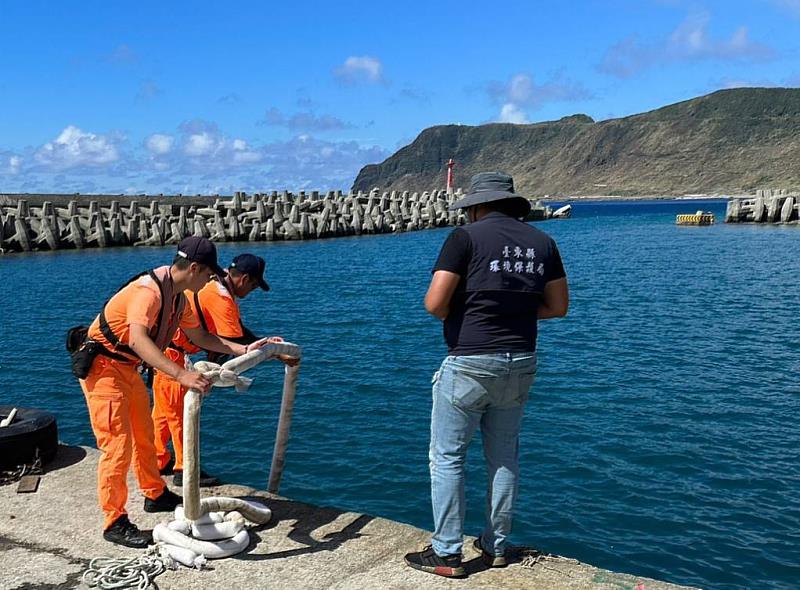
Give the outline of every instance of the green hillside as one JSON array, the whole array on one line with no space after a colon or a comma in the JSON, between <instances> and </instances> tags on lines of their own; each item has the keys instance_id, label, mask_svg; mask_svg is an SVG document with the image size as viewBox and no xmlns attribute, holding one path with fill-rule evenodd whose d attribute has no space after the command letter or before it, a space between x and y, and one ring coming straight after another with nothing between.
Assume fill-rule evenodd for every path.
<instances>
[{"instance_id":1,"label":"green hillside","mask_svg":"<svg viewBox=\"0 0 800 590\"><path fill-rule=\"evenodd\" d=\"M363 167L352 188L365 191L375 187L403 190L427 190L445 186L446 162L452 157L456 162L456 185L466 188L473 173L489 170L503 170L513 175L519 191L529 196L618 194L625 195L676 195L690 193L722 194L748 192L760 187L800 188L800 89L776 88L745 88L725 90L629 117L596 122L586 115L576 115L556 121L532 124L443 125L425 129L416 139L381 163Z\"/></svg>"}]
</instances>

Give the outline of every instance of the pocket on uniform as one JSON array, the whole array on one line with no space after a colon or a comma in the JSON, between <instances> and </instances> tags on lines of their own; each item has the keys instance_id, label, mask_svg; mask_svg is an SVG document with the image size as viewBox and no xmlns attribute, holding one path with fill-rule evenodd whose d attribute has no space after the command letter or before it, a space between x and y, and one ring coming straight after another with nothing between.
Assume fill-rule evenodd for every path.
<instances>
[{"instance_id":1,"label":"pocket on uniform","mask_svg":"<svg viewBox=\"0 0 800 590\"><path fill-rule=\"evenodd\" d=\"M123 432L122 406L122 398L114 396L92 396L89 402L92 425L97 432L112 435L116 435Z\"/></svg>"}]
</instances>

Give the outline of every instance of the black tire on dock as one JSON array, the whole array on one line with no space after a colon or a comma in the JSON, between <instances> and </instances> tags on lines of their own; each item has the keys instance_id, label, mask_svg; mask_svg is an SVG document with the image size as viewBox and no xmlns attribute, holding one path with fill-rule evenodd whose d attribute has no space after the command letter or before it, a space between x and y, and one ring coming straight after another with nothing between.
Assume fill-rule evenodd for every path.
<instances>
[{"instance_id":1,"label":"black tire on dock","mask_svg":"<svg viewBox=\"0 0 800 590\"><path fill-rule=\"evenodd\" d=\"M37 449L43 465L54 458L58 445L58 437L56 420L54 415L42 410L26 408L17 408L17 413L11 424L0 429L0 469L12 469L19 465L32 463L36 455ZM5 419L10 413L14 406L0 405L0 420Z\"/></svg>"}]
</instances>

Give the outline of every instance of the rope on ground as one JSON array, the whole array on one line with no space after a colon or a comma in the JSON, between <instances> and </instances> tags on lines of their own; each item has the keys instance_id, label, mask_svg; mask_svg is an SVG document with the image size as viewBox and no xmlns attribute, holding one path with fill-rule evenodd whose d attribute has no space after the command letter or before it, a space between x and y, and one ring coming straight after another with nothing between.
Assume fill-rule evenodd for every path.
<instances>
[{"instance_id":1,"label":"rope on ground","mask_svg":"<svg viewBox=\"0 0 800 590\"><path fill-rule=\"evenodd\" d=\"M147 554L132 559L99 557L92 560L82 577L83 582L90 587L96 587L102 590L111 590L128 589L145 590L151 587L153 579L168 569L175 569L175 563L171 559L160 556L156 552L149 550Z\"/></svg>"},{"instance_id":2,"label":"rope on ground","mask_svg":"<svg viewBox=\"0 0 800 590\"><path fill-rule=\"evenodd\" d=\"M520 559L520 565L523 567L533 568L540 564L544 568L572 578L573 576L567 572L553 567L548 567L545 563L549 562L554 564L561 563L565 563L576 564L580 563L578 560L548 553L544 553L534 549L522 547L523 548L515 548L517 558Z\"/></svg>"},{"instance_id":3,"label":"rope on ground","mask_svg":"<svg viewBox=\"0 0 800 590\"><path fill-rule=\"evenodd\" d=\"M18 465L14 469L8 470L0 470L0 486L11 484L19 480L26 475L43 475L41 457L40 459L38 449L37 447L35 459L31 463Z\"/></svg>"}]
</instances>

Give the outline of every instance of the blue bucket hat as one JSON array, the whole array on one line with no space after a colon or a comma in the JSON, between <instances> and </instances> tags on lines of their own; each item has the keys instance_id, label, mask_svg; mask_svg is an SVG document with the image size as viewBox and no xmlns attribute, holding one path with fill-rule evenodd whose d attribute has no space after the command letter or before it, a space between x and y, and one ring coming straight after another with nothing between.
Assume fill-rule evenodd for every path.
<instances>
[{"instance_id":1,"label":"blue bucket hat","mask_svg":"<svg viewBox=\"0 0 800 590\"><path fill-rule=\"evenodd\" d=\"M530 201L514 192L513 178L509 175L502 172L484 172L472 176L469 193L451 205L450 209L460 209L491 202L514 199L519 207L517 217L526 217L531 209Z\"/></svg>"}]
</instances>

